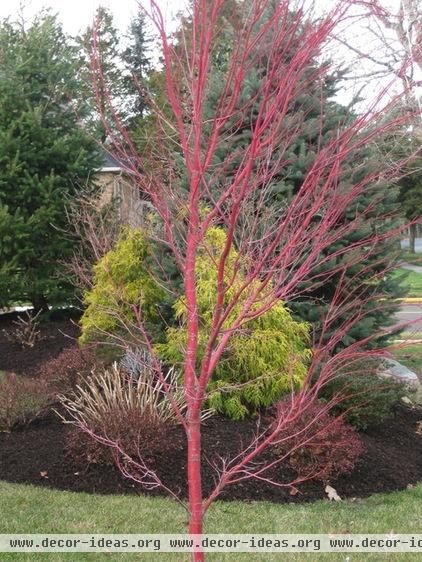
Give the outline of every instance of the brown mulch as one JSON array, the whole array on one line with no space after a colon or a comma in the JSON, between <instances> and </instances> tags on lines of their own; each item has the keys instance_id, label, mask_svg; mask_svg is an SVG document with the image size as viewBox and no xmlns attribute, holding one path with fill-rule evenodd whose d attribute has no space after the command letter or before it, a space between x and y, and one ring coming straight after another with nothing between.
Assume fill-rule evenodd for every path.
<instances>
[{"instance_id":1,"label":"brown mulch","mask_svg":"<svg viewBox=\"0 0 422 562\"><path fill-rule=\"evenodd\" d=\"M156 491L149 492L129 480L124 480L113 466L77 466L66 456L64 445L68 428L52 415L48 418L35 422L28 427L11 433L0 435L0 479L12 482L32 484L66 490L105 494L128 493L160 493ZM403 407L398 408L390 420L361 434L366 450L358 461L352 473L329 481L342 497L364 497L377 492L386 492L403 489L422 480L422 436L416 433L417 424L422 418L422 411ZM205 492L212 490L215 473L211 465L220 455L232 457L239 449L241 442L245 442L255 429L255 421L234 422L215 416L204 422L203 430L204 462L203 478ZM298 493L292 496L290 488L278 488L256 480L250 480L228 487L222 495L221 499L250 501L265 500L276 502L299 502L310 501L326 497L324 490L325 483L318 481L306 482L298 486ZM186 455L185 442L180 432L176 431L173 438L178 440L179 446L167 454L163 443L163 452L155 458L153 464L165 484L185 495ZM280 469L276 475L279 481L289 482L294 475L288 466Z\"/></svg>"},{"instance_id":2,"label":"brown mulch","mask_svg":"<svg viewBox=\"0 0 422 562\"><path fill-rule=\"evenodd\" d=\"M69 427L61 423L57 416L51 413L45 418L8 434L0 434L0 480L37 485L67 490L106 494L127 493L141 493L156 494L161 492L155 490L149 492L129 480L125 480L113 466L78 466L66 455L65 442ZM403 406L397 408L393 416L383 424L360 433L366 449L351 473L329 481L330 485L334 487L341 497L363 497L376 493L403 489L422 480L422 437L416 430L422 418L422 410ZM78 331L77 325L70 319L58 319L43 323L41 327L43 339L30 349L23 349L9 342L2 331L12 326L13 315L1 315L0 320L0 369L30 376L36 376L39 366L49 359L55 357L66 347L74 346ZM216 474L213 465L221 456L231 458L238 452L242 444L246 444L256 429L256 420L234 422L215 415L203 423L203 473L204 493L209 492L213 487ZM222 494L221 499L250 501L265 500L276 502L303 502L327 497L324 490L326 482L312 481L298 485L298 492L292 495L290 487L276 487L257 480L249 480L229 487ZM185 439L180 428L175 430L173 438L179 445L167 453L163 442L163 452L151 461L165 484L184 495L186 491L186 450ZM288 464L271 475L281 482L290 482L294 475Z\"/></svg>"},{"instance_id":3,"label":"brown mulch","mask_svg":"<svg viewBox=\"0 0 422 562\"><path fill-rule=\"evenodd\" d=\"M11 332L17 327L13 323L17 318L20 313L11 313L7 314L0 314L0 370L12 372L22 375L33 376L37 373L39 368L42 364L50 359L57 357L62 350L69 347L76 346L76 339L79 334L79 329L77 324L77 320L67 317L69 314L63 313L64 318L53 319L48 321L40 322L39 329L41 337L32 348L24 347L16 342L11 342L5 332Z\"/></svg>"}]
</instances>

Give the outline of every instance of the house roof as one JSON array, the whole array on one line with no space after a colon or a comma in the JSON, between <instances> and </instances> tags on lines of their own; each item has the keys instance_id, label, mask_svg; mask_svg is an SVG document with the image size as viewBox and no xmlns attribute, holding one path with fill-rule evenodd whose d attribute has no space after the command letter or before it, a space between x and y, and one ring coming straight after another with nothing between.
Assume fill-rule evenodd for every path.
<instances>
[{"instance_id":1,"label":"house roof","mask_svg":"<svg viewBox=\"0 0 422 562\"><path fill-rule=\"evenodd\" d=\"M117 159L107 151L103 150L102 153L103 162L98 171L105 172L119 172L123 170L123 167L119 160Z\"/></svg>"}]
</instances>

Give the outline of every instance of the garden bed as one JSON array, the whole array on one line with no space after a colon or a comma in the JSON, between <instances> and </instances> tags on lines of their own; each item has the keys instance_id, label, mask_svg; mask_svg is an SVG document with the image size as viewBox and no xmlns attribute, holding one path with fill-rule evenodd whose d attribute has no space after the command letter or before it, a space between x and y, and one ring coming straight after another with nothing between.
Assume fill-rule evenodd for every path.
<instances>
[{"instance_id":1,"label":"garden bed","mask_svg":"<svg viewBox=\"0 0 422 562\"><path fill-rule=\"evenodd\" d=\"M27 483L65 490L105 494L134 493L160 494L158 490L148 491L121 476L114 466L78 465L66 453L66 437L70 427L63 424L55 414L51 414L11 433L0 433L0 480L19 483ZM376 493L403 489L422 480L422 436L418 432L418 422L422 422L422 409L400 405L389 420L360 433L365 447L364 453L358 460L353 472L329 481L342 497L364 497ZM70 319L57 319L41 324L42 339L31 348L24 349L10 342L2 330L11 330L16 315L2 315L0 319L0 370L10 371L27 376L36 377L45 362L58 356L63 349L75 346L79 327ZM205 494L212 489L216 474L211 465L221 456L231 458L239 452L242 443L247 444L256 429L256 420L236 422L215 415L203 424L204 484ZM223 493L221 499L250 501L267 500L275 502L305 502L326 497L324 490L326 483L316 480L299 484L296 491L289 487L276 487L257 480L248 480L240 484L229 486ZM166 485L186 495L186 444L182 429L176 428L170 440L178 445L167 452L163 441L163 451L150 460ZM287 463L271 477L285 483L294 480L295 475ZM271 457L271 450L265 454Z\"/></svg>"},{"instance_id":2,"label":"garden bed","mask_svg":"<svg viewBox=\"0 0 422 562\"><path fill-rule=\"evenodd\" d=\"M123 493L141 493L158 494L157 490L150 492L128 480L123 479L112 466L77 466L66 456L64 445L68 428L52 415L47 418L33 423L28 427L0 436L0 479L11 482L32 484L66 490L108 494ZM422 410L400 406L390 420L361 434L366 449L352 473L329 481L342 497L364 497L376 493L403 489L422 480L422 436L417 433L418 422L422 420ZM326 497L324 490L325 484L320 481L306 482L298 486L299 492L292 496L290 488L279 488L254 480L249 480L241 484L229 486L222 495L221 499L250 501L265 500L276 502L305 502ZM204 455L211 463L217 459L217 453L232 457L239 449L241 441L245 443L256 428L256 421L235 422L216 416L203 423ZM186 453L182 431L176 430L173 438L179 441L178 449L166 454L165 450L152 461L165 483L172 488L185 493ZM209 463L204 462L204 491L211 490L215 474ZM293 474L287 467L278 473L278 480L286 482L293 478Z\"/></svg>"},{"instance_id":3,"label":"garden bed","mask_svg":"<svg viewBox=\"0 0 422 562\"><path fill-rule=\"evenodd\" d=\"M5 333L12 333L15 327L14 322L21 313L0 314L0 370L13 372L20 375L25 375L32 376L36 375L41 365L45 362L57 356L63 349L77 345L76 340L79 334L79 329L77 325L70 315L63 312L60 318L40 323L39 328L41 337L32 348L27 348L23 347L17 343L12 343Z\"/></svg>"}]
</instances>

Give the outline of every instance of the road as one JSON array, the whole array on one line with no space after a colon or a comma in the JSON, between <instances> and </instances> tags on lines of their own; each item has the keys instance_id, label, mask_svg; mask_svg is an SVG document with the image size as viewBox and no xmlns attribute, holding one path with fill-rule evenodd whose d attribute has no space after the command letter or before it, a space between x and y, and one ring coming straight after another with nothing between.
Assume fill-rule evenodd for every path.
<instances>
[{"instance_id":1,"label":"road","mask_svg":"<svg viewBox=\"0 0 422 562\"><path fill-rule=\"evenodd\" d=\"M400 310L396 314L396 316L398 323L417 320L415 323L408 327L406 331L413 331L422 332L422 303L420 304L402 304Z\"/></svg>"},{"instance_id":2,"label":"road","mask_svg":"<svg viewBox=\"0 0 422 562\"><path fill-rule=\"evenodd\" d=\"M417 265L406 263L405 262L400 264L400 267L409 271L412 271L418 273L422 273L422 266L418 265Z\"/></svg>"}]
</instances>

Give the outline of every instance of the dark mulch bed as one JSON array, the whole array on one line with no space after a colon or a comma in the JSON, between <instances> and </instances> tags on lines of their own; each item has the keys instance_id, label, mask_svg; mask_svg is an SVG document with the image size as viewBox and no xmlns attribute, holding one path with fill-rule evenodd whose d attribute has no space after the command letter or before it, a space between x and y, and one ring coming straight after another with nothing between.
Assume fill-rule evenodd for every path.
<instances>
[{"instance_id":1,"label":"dark mulch bed","mask_svg":"<svg viewBox=\"0 0 422 562\"><path fill-rule=\"evenodd\" d=\"M39 329L41 334L41 338L32 348L24 347L9 340L5 332L11 332L17 327L13 323L21 313L0 314L0 370L9 371L22 375L32 376L36 374L42 364L50 359L55 358L65 348L71 347L76 345L76 339L79 334L79 329L77 325L77 315L72 319L71 314L63 312L60 316L44 322L40 322Z\"/></svg>"},{"instance_id":2,"label":"dark mulch bed","mask_svg":"<svg viewBox=\"0 0 422 562\"><path fill-rule=\"evenodd\" d=\"M48 419L41 420L24 429L0 436L0 479L12 482L36 484L60 489L108 494L121 493L158 493L144 491L140 486L122 478L113 467L96 466L82 467L74 465L64 453L65 436L68 428L51 415ZM416 433L417 424L422 418L422 410L400 406L389 421L362 434L366 450L352 473L329 481L342 497L364 497L377 492L386 492L401 489L422 480L422 437ZM228 487L221 497L228 500L269 500L275 502L304 502L326 497L324 491L325 483L314 481L299 485L299 493L291 496L289 488L279 488L254 480L249 480L244 483ZM203 428L204 456L212 462L220 455L233 456L239 448L241 440L245 442L255 428L255 421L231 422L219 417L213 417L206 421ZM185 493L186 455L184 440L177 430L173 438L178 440L179 446L168 453L164 452L153 462L163 481L172 488ZM212 488L214 473L209 463L204 462L204 487L206 492ZM287 467L278 473L279 481L290 481L293 475Z\"/></svg>"},{"instance_id":3,"label":"dark mulch bed","mask_svg":"<svg viewBox=\"0 0 422 562\"><path fill-rule=\"evenodd\" d=\"M70 427L62 424L55 415L51 414L46 418L35 422L27 427L8 434L0 434L0 479L12 482L27 483L61 489L109 494L120 493L159 493L158 491L148 492L138 485L122 478L116 469L111 466L77 466L65 453L66 434ZM329 481L342 497L363 497L378 492L386 492L403 488L422 480L422 436L416 433L417 423L422 420L422 410L400 406L390 420L361 434L366 449L352 473ZM78 327L70 317L52 319L40 325L43 338L33 348L25 349L10 343L3 331L12 329L16 314L0 315L0 369L34 377L44 362L57 356L64 348L76 345L75 339L78 335ZM231 458L238 452L242 442L246 444L256 428L255 421L233 422L216 416L206 421L203 428L204 474L204 492L212 490L215 474L211 464L221 456ZM300 492L291 496L289 488L278 488L253 479L228 487L222 494L222 499L236 499L249 501L265 499L276 502L304 502L326 497L324 490L325 484L319 481L306 482L298 486ZM186 455L185 438L178 428L171 439L179 445L152 460L164 483L185 495ZM278 481L289 482L295 477L287 465L274 476Z\"/></svg>"}]
</instances>

